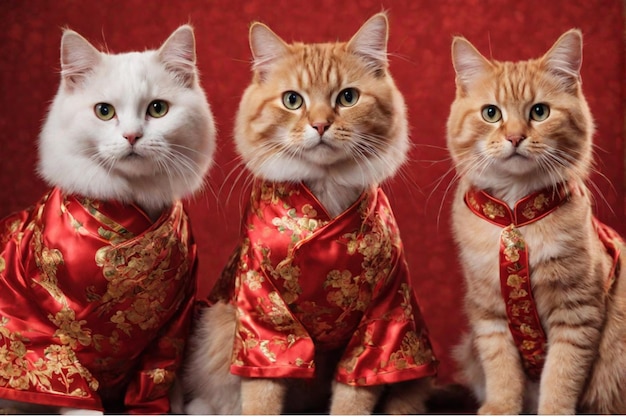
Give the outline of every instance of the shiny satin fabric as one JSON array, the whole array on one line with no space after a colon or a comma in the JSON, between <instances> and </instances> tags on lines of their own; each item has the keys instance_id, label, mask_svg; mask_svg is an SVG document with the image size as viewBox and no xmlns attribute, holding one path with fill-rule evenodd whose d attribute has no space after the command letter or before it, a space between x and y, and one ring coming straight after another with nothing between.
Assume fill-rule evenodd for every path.
<instances>
[{"instance_id":1,"label":"shiny satin fabric","mask_svg":"<svg viewBox=\"0 0 626 417\"><path fill-rule=\"evenodd\" d=\"M210 296L210 300L228 299L236 306L238 319L231 372L240 376L275 378L312 378L315 371L314 353L343 349L343 356L339 362L335 376L338 381L353 385L372 385L420 378L436 374L436 362L428 337L428 332L412 289L400 235L387 199L381 189L370 189L344 212L332 220L321 204L303 184L258 182L254 183L249 207L244 217L240 244Z\"/></svg>"},{"instance_id":2,"label":"shiny satin fabric","mask_svg":"<svg viewBox=\"0 0 626 417\"><path fill-rule=\"evenodd\" d=\"M0 294L0 398L57 406L143 414L160 414L169 412L168 392L180 363L190 324L196 286L196 248L182 203L178 202L153 224L139 207L64 195L54 188L30 210L17 213L0 221L0 278L3 288Z\"/></svg>"},{"instance_id":3,"label":"shiny satin fabric","mask_svg":"<svg viewBox=\"0 0 626 417\"><path fill-rule=\"evenodd\" d=\"M570 192L566 184L560 184L555 191L551 188L538 191L519 200L511 211L506 203L495 198L483 190L472 189L465 194L465 202L473 213L489 222L502 228L499 253L500 265L500 283L502 296L504 300L509 328L520 354L525 371L532 380L539 380L545 360L547 347L547 338L539 318L532 292L531 275L528 254L529 249L519 228L544 218L568 201ZM606 291L610 289L618 273L620 249L623 242L617 233L594 218L594 226L602 242L613 260L613 267L607 280Z\"/></svg>"}]
</instances>

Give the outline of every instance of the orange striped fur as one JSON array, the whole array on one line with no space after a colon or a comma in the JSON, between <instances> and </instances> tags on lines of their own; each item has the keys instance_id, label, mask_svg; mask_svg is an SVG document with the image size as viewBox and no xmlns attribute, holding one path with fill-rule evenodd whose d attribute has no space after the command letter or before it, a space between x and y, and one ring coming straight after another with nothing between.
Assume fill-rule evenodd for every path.
<instances>
[{"instance_id":1,"label":"orange striped fur","mask_svg":"<svg viewBox=\"0 0 626 417\"><path fill-rule=\"evenodd\" d=\"M235 124L234 135L238 152L253 177L273 181L304 181L333 218L344 211L368 188L379 184L396 173L405 160L409 145L407 119L404 101L389 72L386 53L388 26L386 14L380 13L368 20L349 42L314 44L286 43L263 24L255 23L250 27L250 44L253 56L253 80L242 96ZM184 381L188 403L186 412L204 414L269 414L318 412L336 414L371 414L378 403L386 414L422 413L430 384L428 378L389 386L385 401L379 400L385 386L358 387L331 381L339 358L326 352L316 355L316 380L241 378L229 373L235 326L235 309L224 303L217 303L204 311L191 344L191 354ZM353 88L358 94L358 100L342 102L341 93ZM286 107L284 95L289 92L297 93L302 103L294 95L294 108Z\"/></svg>"},{"instance_id":2,"label":"orange striped fur","mask_svg":"<svg viewBox=\"0 0 626 417\"><path fill-rule=\"evenodd\" d=\"M457 94L450 111L447 144L456 168L458 185L453 205L453 231L466 281L465 309L471 329L454 352L461 369L461 380L473 389L481 405L480 414L515 414L523 412L537 412L541 414L608 413L626 414L626 266L608 293L604 287L613 263L594 228L590 193L585 185L592 167L593 120L581 89L582 35L577 29L564 33L542 58L512 63L485 59L465 38L457 37L452 44L452 58L456 73ZM546 361L539 382L530 381L522 368L520 357L508 328L504 303L500 290L498 257L500 229L470 212L462 197L471 186L483 189L511 206L529 193L567 181L573 191L568 202L547 217L520 229L529 248L532 289L538 313L548 341ZM497 106L501 113L500 120L482 118L487 105ZM533 111L537 104L545 104L550 112L545 119Z\"/></svg>"}]
</instances>

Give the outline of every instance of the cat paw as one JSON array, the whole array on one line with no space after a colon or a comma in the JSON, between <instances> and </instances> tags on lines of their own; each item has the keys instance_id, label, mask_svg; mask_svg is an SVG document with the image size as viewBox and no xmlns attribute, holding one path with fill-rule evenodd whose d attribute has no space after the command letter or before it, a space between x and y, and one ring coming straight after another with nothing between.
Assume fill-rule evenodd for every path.
<instances>
[{"instance_id":1,"label":"cat paw","mask_svg":"<svg viewBox=\"0 0 626 417\"><path fill-rule=\"evenodd\" d=\"M517 407L513 407L509 404L491 403L486 403L478 409L478 415L513 415L520 414L521 409Z\"/></svg>"}]
</instances>

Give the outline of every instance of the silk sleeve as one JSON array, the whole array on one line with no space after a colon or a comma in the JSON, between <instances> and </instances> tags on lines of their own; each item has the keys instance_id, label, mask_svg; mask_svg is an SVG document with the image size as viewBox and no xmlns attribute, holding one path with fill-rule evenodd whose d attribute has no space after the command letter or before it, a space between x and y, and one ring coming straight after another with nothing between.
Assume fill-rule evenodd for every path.
<instances>
[{"instance_id":1,"label":"silk sleeve","mask_svg":"<svg viewBox=\"0 0 626 417\"><path fill-rule=\"evenodd\" d=\"M196 283L195 279L189 279L189 284L186 289L184 299L177 313L150 346L142 355L143 359L141 365L127 389L125 397L125 409L130 414L168 414L170 410L169 392L173 384L177 372L182 362L186 341L189 334L191 322L194 312ZM195 267L193 276L195 277Z\"/></svg>"},{"instance_id":2,"label":"silk sleeve","mask_svg":"<svg viewBox=\"0 0 626 417\"><path fill-rule=\"evenodd\" d=\"M408 270L404 259L400 259L392 273L392 278L382 285L366 311L357 330L353 335L338 366L336 380L351 385L374 385L399 382L436 375L436 362L429 339L427 329L412 289L407 282Z\"/></svg>"}]
</instances>

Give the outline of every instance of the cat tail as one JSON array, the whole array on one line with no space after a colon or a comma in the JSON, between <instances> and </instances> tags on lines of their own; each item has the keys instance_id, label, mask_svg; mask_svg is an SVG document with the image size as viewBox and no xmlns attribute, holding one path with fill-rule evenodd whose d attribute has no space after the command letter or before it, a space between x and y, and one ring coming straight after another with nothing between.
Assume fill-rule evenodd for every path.
<instances>
[{"instance_id":1,"label":"cat tail","mask_svg":"<svg viewBox=\"0 0 626 417\"><path fill-rule=\"evenodd\" d=\"M229 303L220 301L207 308L203 308L190 342L190 351L185 366L184 375L182 380L184 395L186 403L184 407L185 414L241 414L241 378L230 373L230 365L236 327L236 308Z\"/></svg>"}]
</instances>

